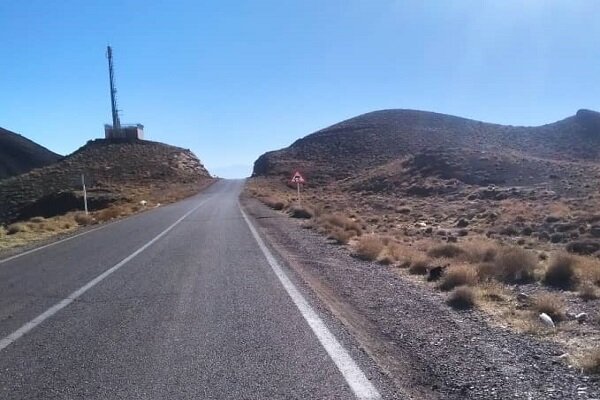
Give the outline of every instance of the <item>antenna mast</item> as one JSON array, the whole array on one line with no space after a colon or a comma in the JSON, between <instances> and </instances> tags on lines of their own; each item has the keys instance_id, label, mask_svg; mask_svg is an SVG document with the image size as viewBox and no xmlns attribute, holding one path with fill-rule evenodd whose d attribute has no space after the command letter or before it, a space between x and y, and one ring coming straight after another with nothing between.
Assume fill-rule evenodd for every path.
<instances>
[{"instance_id":1,"label":"antenna mast","mask_svg":"<svg viewBox=\"0 0 600 400\"><path fill-rule=\"evenodd\" d=\"M119 116L118 112L116 95L117 91L115 87L114 80L113 60L112 55L112 50L110 46L107 46L107 51L106 55L108 59L109 69L110 88L111 96L112 117L113 125L112 129L114 134L118 135L118 133L121 129Z\"/></svg>"}]
</instances>

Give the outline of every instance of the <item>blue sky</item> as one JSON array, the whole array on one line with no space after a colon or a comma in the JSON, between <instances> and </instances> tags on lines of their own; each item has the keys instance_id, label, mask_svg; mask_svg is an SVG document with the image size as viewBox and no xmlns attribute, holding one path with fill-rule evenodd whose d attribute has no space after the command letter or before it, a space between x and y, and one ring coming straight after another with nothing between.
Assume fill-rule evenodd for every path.
<instances>
[{"instance_id":1,"label":"blue sky","mask_svg":"<svg viewBox=\"0 0 600 400\"><path fill-rule=\"evenodd\" d=\"M600 109L600 2L595 0L402 1L398 0L199 1L99 0L36 0L18 1L0 0L0 126L24 135L61 154L69 154L90 139L103 136L103 124L110 121L110 107L104 46L110 43L115 51L116 77L123 123L144 123L147 138L192 149L212 172L229 178L249 175L253 161L263 152L287 146L296 139L324 127L362 113L384 108L411 108L447 113L486 121L518 125L539 125L567 117L581 108Z\"/></svg>"}]
</instances>

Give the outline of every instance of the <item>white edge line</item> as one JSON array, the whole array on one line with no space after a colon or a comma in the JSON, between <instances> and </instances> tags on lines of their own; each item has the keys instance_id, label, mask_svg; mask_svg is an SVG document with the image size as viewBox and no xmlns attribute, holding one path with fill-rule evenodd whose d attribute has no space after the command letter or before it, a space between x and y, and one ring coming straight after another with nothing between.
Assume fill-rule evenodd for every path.
<instances>
[{"instance_id":1,"label":"white edge line","mask_svg":"<svg viewBox=\"0 0 600 400\"><path fill-rule=\"evenodd\" d=\"M115 265L96 277L80 288L72 293L64 299L54 305L44 312L22 326L12 333L0 340L0 352L46 320L70 304L89 290L126 264L128 262L141 253L165 235L206 202L205 200L189 211L160 233L144 245Z\"/></svg>"},{"instance_id":2,"label":"white edge line","mask_svg":"<svg viewBox=\"0 0 600 400\"><path fill-rule=\"evenodd\" d=\"M238 204L241 212L252 234L274 272L290 297L306 321L317 337L319 341L335 364L354 393L357 398L361 400L381 399L381 396L375 387L367 378L352 358L327 327L323 321L312 308L288 277L265 244L240 204Z\"/></svg>"}]
</instances>

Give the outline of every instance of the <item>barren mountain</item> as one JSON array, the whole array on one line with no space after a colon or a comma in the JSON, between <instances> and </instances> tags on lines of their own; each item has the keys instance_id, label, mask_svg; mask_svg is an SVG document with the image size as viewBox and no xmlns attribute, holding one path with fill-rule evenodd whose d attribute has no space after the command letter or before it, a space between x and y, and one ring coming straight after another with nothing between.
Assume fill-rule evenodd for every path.
<instances>
[{"instance_id":1,"label":"barren mountain","mask_svg":"<svg viewBox=\"0 0 600 400\"><path fill-rule=\"evenodd\" d=\"M104 208L113 203L132 200L136 191L161 191L168 192L175 185L194 185L211 179L210 175L195 155L189 150L151 141L135 141L113 142L99 139L92 141L57 163L0 181L0 222L9 222L38 216L49 217L74 210L80 210L83 206L81 176L85 176L89 197L91 210Z\"/></svg>"},{"instance_id":2,"label":"barren mountain","mask_svg":"<svg viewBox=\"0 0 600 400\"><path fill-rule=\"evenodd\" d=\"M35 168L43 167L56 162L62 157L20 135L4 129L0 128L0 179L2 179L27 172Z\"/></svg>"},{"instance_id":3,"label":"barren mountain","mask_svg":"<svg viewBox=\"0 0 600 400\"><path fill-rule=\"evenodd\" d=\"M462 183L486 186L490 184L518 186L543 184L560 191L586 191L597 188L596 178L582 184L592 185L587 188L578 187L584 170L587 177L600 177L597 163L600 155L600 113L581 109L576 115L554 123L536 127L515 127L481 122L437 113L408 110L384 110L368 113L339 123L297 140L288 148L264 154L255 162L254 176L289 175L294 168L304 171L313 182L322 183L346 179L349 187L379 191L396 191L410 188L419 180L421 184L428 178L438 178L444 181L440 187L434 185L424 192L451 190L453 185Z\"/></svg>"}]
</instances>

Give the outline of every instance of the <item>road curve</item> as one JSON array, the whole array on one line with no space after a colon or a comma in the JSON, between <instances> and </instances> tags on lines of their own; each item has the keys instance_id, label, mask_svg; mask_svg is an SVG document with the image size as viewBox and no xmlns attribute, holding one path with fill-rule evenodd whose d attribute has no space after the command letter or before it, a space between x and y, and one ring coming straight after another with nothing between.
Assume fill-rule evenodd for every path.
<instances>
[{"instance_id":1,"label":"road curve","mask_svg":"<svg viewBox=\"0 0 600 400\"><path fill-rule=\"evenodd\" d=\"M330 399L379 398L380 389L368 379L360 368L371 361L349 356L361 353L346 340L339 342L336 326L314 306L315 302L272 255L239 207L238 198L244 181L219 181L201 194L177 203L134 216L101 229L0 263L0 399Z\"/></svg>"}]
</instances>

